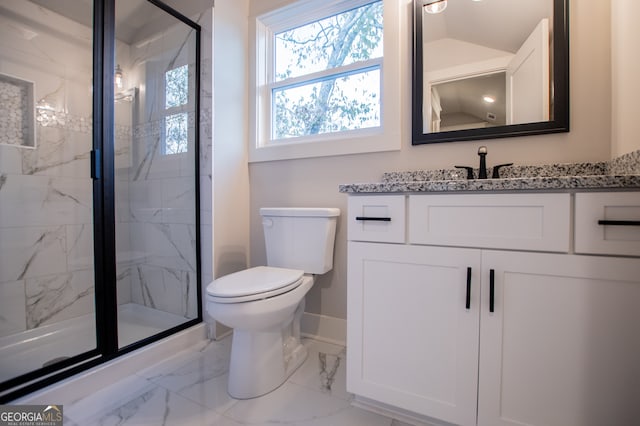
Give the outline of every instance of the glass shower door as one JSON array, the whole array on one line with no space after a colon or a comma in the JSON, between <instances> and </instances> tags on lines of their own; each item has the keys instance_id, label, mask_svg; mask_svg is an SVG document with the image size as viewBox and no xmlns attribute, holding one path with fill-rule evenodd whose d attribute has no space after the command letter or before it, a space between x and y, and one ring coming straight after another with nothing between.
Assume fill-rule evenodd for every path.
<instances>
[{"instance_id":1,"label":"glass shower door","mask_svg":"<svg viewBox=\"0 0 640 426\"><path fill-rule=\"evenodd\" d=\"M90 2L70 11L47 9L50 2L12 0L0 2L0 392L11 388L14 384L96 355L93 241L93 193L90 172L90 152L92 148L92 76L93 72L92 25L93 14Z\"/></svg>"},{"instance_id":2,"label":"glass shower door","mask_svg":"<svg viewBox=\"0 0 640 426\"><path fill-rule=\"evenodd\" d=\"M145 0L116 0L116 37L115 138L116 256L118 304L118 344L123 347L172 328L198 317L197 164L197 31L170 13Z\"/></svg>"}]
</instances>

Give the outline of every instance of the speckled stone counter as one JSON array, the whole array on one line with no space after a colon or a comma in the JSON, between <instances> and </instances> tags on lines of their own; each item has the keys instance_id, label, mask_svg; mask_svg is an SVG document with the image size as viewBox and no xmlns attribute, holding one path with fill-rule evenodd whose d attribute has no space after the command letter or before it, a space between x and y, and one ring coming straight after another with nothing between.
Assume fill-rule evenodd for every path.
<instances>
[{"instance_id":1,"label":"speckled stone counter","mask_svg":"<svg viewBox=\"0 0 640 426\"><path fill-rule=\"evenodd\" d=\"M448 169L421 171L391 172L383 174L381 182L345 184L338 186L341 193L386 193L411 192L495 191L567 190L628 189L640 189L640 150L607 162L559 164L536 166L513 166L501 168L501 179L466 179L466 171L458 169ZM478 169L473 171L477 177ZM491 167L487 173L491 176Z\"/></svg>"}]
</instances>

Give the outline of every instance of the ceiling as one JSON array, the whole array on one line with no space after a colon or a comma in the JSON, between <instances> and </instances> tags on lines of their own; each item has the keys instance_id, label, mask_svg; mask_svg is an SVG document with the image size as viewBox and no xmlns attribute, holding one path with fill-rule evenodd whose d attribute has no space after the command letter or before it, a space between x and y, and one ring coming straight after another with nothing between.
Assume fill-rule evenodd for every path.
<instances>
[{"instance_id":1,"label":"ceiling","mask_svg":"<svg viewBox=\"0 0 640 426\"><path fill-rule=\"evenodd\" d=\"M553 17L553 0L483 0L479 1L465 0L448 0L447 8L442 13L434 15L423 13L423 38L425 43L445 38L450 38L480 45L490 48L515 53L543 17Z\"/></svg>"},{"instance_id":2,"label":"ceiling","mask_svg":"<svg viewBox=\"0 0 640 426\"><path fill-rule=\"evenodd\" d=\"M130 45L139 43L175 23L175 19L164 11L145 0L116 0L116 38ZM93 0L31 0L32 2L91 28L93 16ZM206 9L213 7L213 0L165 0L164 3L188 17L192 17Z\"/></svg>"}]
</instances>

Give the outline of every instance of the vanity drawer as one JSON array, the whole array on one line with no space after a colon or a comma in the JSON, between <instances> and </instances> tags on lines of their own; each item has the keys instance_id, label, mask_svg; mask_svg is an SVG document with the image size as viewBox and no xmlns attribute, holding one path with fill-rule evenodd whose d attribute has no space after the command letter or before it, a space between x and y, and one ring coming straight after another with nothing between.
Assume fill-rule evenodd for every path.
<instances>
[{"instance_id":1,"label":"vanity drawer","mask_svg":"<svg viewBox=\"0 0 640 426\"><path fill-rule=\"evenodd\" d=\"M418 244L542 251L559 252L568 252L570 245L570 194L466 194L462 195L413 195L409 197L409 229L408 236L410 244Z\"/></svg>"},{"instance_id":2,"label":"vanity drawer","mask_svg":"<svg viewBox=\"0 0 640 426\"><path fill-rule=\"evenodd\" d=\"M577 193L575 201L575 253L621 255L640 256L640 192L609 192L605 193Z\"/></svg>"},{"instance_id":3,"label":"vanity drawer","mask_svg":"<svg viewBox=\"0 0 640 426\"><path fill-rule=\"evenodd\" d=\"M381 196L350 196L348 200L348 239L352 241L363 241L397 243L405 243L405 219L406 213L405 209L406 199L405 195L383 195Z\"/></svg>"}]
</instances>

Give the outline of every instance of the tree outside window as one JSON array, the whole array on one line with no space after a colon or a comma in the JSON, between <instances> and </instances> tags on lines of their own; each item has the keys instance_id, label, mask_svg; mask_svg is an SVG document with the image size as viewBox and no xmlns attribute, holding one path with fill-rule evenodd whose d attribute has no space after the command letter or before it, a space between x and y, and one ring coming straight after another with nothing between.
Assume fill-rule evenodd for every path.
<instances>
[{"instance_id":1,"label":"tree outside window","mask_svg":"<svg viewBox=\"0 0 640 426\"><path fill-rule=\"evenodd\" d=\"M377 1L297 27L275 32L273 37L273 67L275 71L271 84L271 139L275 142L292 138L370 128L381 127L381 73L383 50L383 1Z\"/></svg>"},{"instance_id":2,"label":"tree outside window","mask_svg":"<svg viewBox=\"0 0 640 426\"><path fill-rule=\"evenodd\" d=\"M188 114L187 109L189 101L189 69L187 64L170 70L165 73L165 106L164 137L163 154L170 155L184 153L188 151Z\"/></svg>"}]
</instances>

